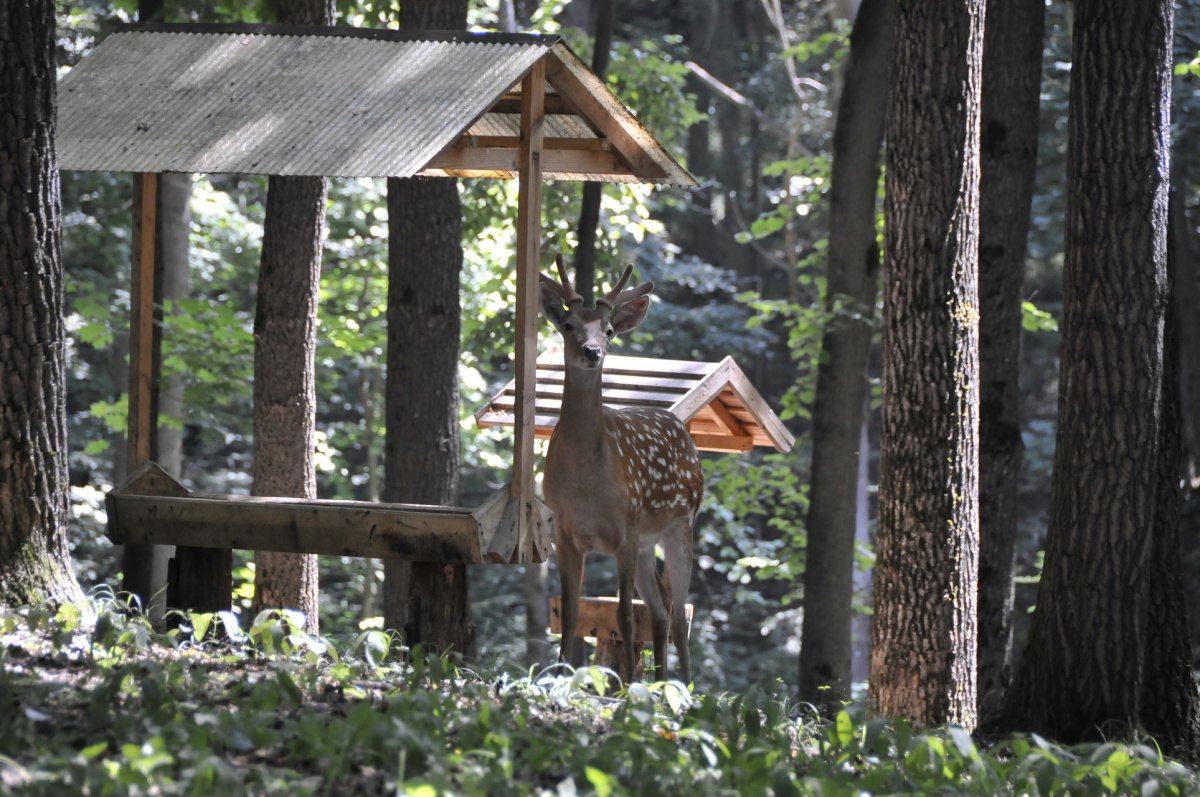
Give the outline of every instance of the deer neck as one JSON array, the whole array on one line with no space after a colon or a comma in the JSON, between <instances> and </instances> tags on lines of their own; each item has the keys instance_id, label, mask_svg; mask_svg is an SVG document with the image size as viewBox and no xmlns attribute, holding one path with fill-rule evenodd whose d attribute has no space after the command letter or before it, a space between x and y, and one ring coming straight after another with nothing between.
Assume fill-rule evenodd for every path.
<instances>
[{"instance_id":1,"label":"deer neck","mask_svg":"<svg viewBox=\"0 0 1200 797\"><path fill-rule=\"evenodd\" d=\"M586 456L594 452L598 457L601 453L605 430L602 396L602 369L575 368L568 366L565 373L562 407L557 429L576 451L578 455Z\"/></svg>"}]
</instances>

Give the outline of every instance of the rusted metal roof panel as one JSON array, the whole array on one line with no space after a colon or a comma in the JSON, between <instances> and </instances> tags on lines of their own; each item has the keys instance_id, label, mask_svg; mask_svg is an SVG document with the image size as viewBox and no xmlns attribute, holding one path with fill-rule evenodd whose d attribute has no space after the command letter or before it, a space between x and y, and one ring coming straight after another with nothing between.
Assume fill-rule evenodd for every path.
<instances>
[{"instance_id":1,"label":"rusted metal roof panel","mask_svg":"<svg viewBox=\"0 0 1200 797\"><path fill-rule=\"evenodd\" d=\"M113 33L63 79L59 89L59 162L62 169L144 172L221 172L358 177L412 176L473 126L558 41L554 37L474 35L422 39L411 36L315 35L283 34L252 29L219 32L136 30Z\"/></svg>"}]
</instances>

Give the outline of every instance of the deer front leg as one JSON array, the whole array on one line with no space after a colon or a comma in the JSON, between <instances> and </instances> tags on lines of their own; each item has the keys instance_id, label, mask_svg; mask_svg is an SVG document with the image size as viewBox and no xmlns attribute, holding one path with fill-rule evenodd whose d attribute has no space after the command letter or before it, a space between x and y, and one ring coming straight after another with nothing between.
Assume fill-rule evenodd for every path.
<instances>
[{"instance_id":1,"label":"deer front leg","mask_svg":"<svg viewBox=\"0 0 1200 797\"><path fill-rule=\"evenodd\" d=\"M584 555L575 548L569 535L559 532L556 547L560 579L562 620L562 635L559 661L567 663L576 668L581 667L584 662L583 640L575 636L575 631L578 626L584 566Z\"/></svg>"},{"instance_id":2,"label":"deer front leg","mask_svg":"<svg viewBox=\"0 0 1200 797\"><path fill-rule=\"evenodd\" d=\"M626 683L631 683L636 679L635 662L635 627L632 603L637 571L637 561L638 553L636 541L627 541L618 549L617 556L618 584L618 603L617 614L618 626L624 646L624 671L620 675Z\"/></svg>"}]
</instances>

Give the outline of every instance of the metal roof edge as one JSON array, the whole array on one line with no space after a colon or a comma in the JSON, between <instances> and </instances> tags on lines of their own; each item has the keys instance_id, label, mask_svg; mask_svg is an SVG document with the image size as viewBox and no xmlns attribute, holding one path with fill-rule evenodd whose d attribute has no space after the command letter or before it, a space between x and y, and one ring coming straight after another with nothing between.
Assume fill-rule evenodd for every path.
<instances>
[{"instance_id":1,"label":"metal roof edge","mask_svg":"<svg viewBox=\"0 0 1200 797\"><path fill-rule=\"evenodd\" d=\"M227 23L131 23L117 26L113 33L191 33L225 35L304 36L326 36L388 41L422 41L471 42L551 47L561 41L561 37L556 35L479 32L460 30L441 31L435 30L402 30L371 28L360 28L347 25L324 26L288 24Z\"/></svg>"}]
</instances>

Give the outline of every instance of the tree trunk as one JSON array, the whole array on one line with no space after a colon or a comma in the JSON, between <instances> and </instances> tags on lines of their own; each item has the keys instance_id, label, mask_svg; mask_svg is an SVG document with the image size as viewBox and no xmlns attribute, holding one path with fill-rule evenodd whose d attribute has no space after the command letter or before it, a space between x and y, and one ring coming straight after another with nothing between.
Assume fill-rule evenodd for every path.
<instances>
[{"instance_id":1,"label":"tree trunk","mask_svg":"<svg viewBox=\"0 0 1200 797\"><path fill-rule=\"evenodd\" d=\"M460 277L462 261L462 217L456 181L444 178L388 179L389 257L387 380L385 394L385 501L451 505L458 501L460 467L458 365L461 326ZM384 560L384 627L403 631L407 643L440 652L452 649L469 656L474 648L475 628L470 619L467 566ZM414 0L401 6L401 26L406 29L457 30L465 28L468 0Z\"/></svg>"},{"instance_id":2,"label":"tree trunk","mask_svg":"<svg viewBox=\"0 0 1200 797\"><path fill-rule=\"evenodd\" d=\"M458 499L460 462L458 366L460 333L461 212L455 181L443 178L390 179L388 183L389 255L387 386L385 404L385 501L454 506ZM392 559L385 562L385 626L402 630L408 645L420 644L430 650L472 653L475 629L470 620L466 565L412 562L410 575ZM396 587L408 581L407 601Z\"/></svg>"},{"instance_id":3,"label":"tree trunk","mask_svg":"<svg viewBox=\"0 0 1200 797\"><path fill-rule=\"evenodd\" d=\"M980 388L979 493L980 519L978 692L983 713L1001 708L1012 664L1014 587L1013 568L1017 531L1017 489L1024 449L1019 419L1019 366L1022 287L1036 163L1045 0L987 0L983 77L979 267L980 319Z\"/></svg>"},{"instance_id":4,"label":"tree trunk","mask_svg":"<svg viewBox=\"0 0 1200 797\"><path fill-rule=\"evenodd\" d=\"M0 283L6 287L0 293L0 605L78 602L84 597L72 572L67 537L68 451L67 447L64 303L59 183L55 146L55 3L43 0L6 4L0 12L0 108L7 109L0 123Z\"/></svg>"},{"instance_id":5,"label":"tree trunk","mask_svg":"<svg viewBox=\"0 0 1200 797\"><path fill-rule=\"evenodd\" d=\"M826 308L831 315L824 333L813 413L812 478L808 519L803 622L799 670L800 700L836 709L850 699L852 599L858 480L867 362L875 313L879 259L875 222L894 5L893 0L866 0L853 28L844 86L838 106L831 183Z\"/></svg>"},{"instance_id":6,"label":"tree trunk","mask_svg":"<svg viewBox=\"0 0 1200 797\"><path fill-rule=\"evenodd\" d=\"M1174 602L1172 581L1180 563L1164 536L1161 480L1176 477L1162 467L1164 315L1170 299L1167 263L1168 133L1172 5L1169 0L1132 4L1117 0L1095 0L1075 8L1069 119L1062 345L1058 429L1044 570L1029 639L1006 704L1005 726L1044 734L1066 743L1112 736L1163 716L1144 700L1196 689L1187 671L1159 665L1176 636L1162 630L1185 622L1183 613L1162 614ZM1185 738L1182 728L1157 727L1168 738ZM1171 683L1148 685L1148 677L1170 678Z\"/></svg>"},{"instance_id":7,"label":"tree trunk","mask_svg":"<svg viewBox=\"0 0 1200 797\"><path fill-rule=\"evenodd\" d=\"M977 263L980 92L984 13L984 0L900 0L897 5L887 129L886 252L883 340L884 375L879 510L870 695L881 713L935 725L951 722L972 729L976 712L976 597L978 554L978 306Z\"/></svg>"},{"instance_id":8,"label":"tree trunk","mask_svg":"<svg viewBox=\"0 0 1200 797\"><path fill-rule=\"evenodd\" d=\"M1148 584L1147 646L1145 653L1141 702L1143 728L1155 737L1168 754L1192 762L1200 758L1200 695L1191 676L1191 650L1186 607L1181 566L1180 519L1183 495L1181 487L1182 463L1181 407L1178 314L1175 305L1167 305L1164 328L1162 424L1160 430L1158 489L1154 535L1150 555L1150 570L1157 575ZM1184 230L1173 228L1168 253L1168 279L1174 288L1178 255L1175 240ZM1172 196L1171 204L1183 201Z\"/></svg>"},{"instance_id":9,"label":"tree trunk","mask_svg":"<svg viewBox=\"0 0 1200 797\"><path fill-rule=\"evenodd\" d=\"M1184 200L1173 196L1170 205L1174 238L1174 289L1178 323L1179 357L1182 426L1184 446L1184 477L1190 482L1200 474L1200 315L1194 311L1200 302L1196 286L1196 249L1193 229ZM1176 191L1186 191L1186 181L1173 167L1173 181Z\"/></svg>"},{"instance_id":10,"label":"tree trunk","mask_svg":"<svg viewBox=\"0 0 1200 797\"><path fill-rule=\"evenodd\" d=\"M255 322L254 443L254 495L262 496L316 498L314 436L316 411L315 370L317 311L327 185L325 177L271 177L269 183ZM304 611L308 633L319 633L319 591L316 555L256 551L253 613L278 607ZM278 21L282 23L332 25L335 13L333 0L279 0Z\"/></svg>"}]
</instances>

